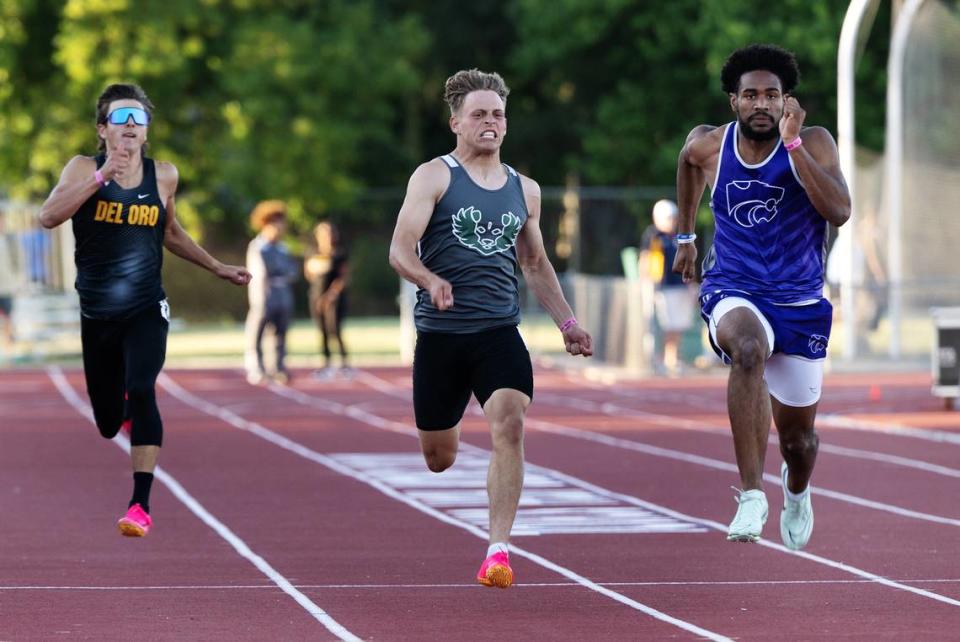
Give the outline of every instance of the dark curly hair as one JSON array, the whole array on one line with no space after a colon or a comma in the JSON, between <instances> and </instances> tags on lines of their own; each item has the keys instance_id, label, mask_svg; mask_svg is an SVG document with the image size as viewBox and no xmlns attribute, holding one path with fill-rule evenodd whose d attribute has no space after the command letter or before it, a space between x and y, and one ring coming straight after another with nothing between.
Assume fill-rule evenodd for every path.
<instances>
[{"instance_id":1,"label":"dark curly hair","mask_svg":"<svg viewBox=\"0 0 960 642\"><path fill-rule=\"evenodd\" d=\"M741 77L746 73L757 70L766 70L776 75L780 80L783 93L791 93L800 80L800 74L797 62L793 53L775 45L765 44L752 44L734 51L727 59L721 71L721 79L723 91L734 94L738 92Z\"/></svg>"}]
</instances>

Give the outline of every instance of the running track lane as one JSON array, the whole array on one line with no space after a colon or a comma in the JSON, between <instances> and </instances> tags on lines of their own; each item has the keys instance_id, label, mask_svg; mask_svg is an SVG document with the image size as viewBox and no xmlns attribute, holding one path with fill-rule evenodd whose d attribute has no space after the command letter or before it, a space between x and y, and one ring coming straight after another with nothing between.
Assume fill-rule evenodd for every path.
<instances>
[{"instance_id":1,"label":"running track lane","mask_svg":"<svg viewBox=\"0 0 960 642\"><path fill-rule=\"evenodd\" d=\"M956 581L943 583L930 583L925 587L935 591L939 590L942 593L950 594L952 588L954 594L956 594ZM910 552L905 550L902 544L894 538L893 547L895 556L902 556L905 552L909 553ZM587 456L589 451L581 451L572 456L578 462L589 463L589 459ZM629 479L632 473L626 470L621 470L616 474L613 477ZM774 518L773 533L769 532L771 524L768 524L768 537L773 537L774 539L778 539L777 532L776 520ZM659 473L649 480L652 485L663 479L668 479L667 475L660 475ZM885 531L887 525L881 523L878 527L877 533L889 536L890 534ZM529 460L529 455L532 451L530 446L531 442L531 437L534 433L532 430L528 435L527 441L528 447L528 458ZM937 565L932 570L935 572L941 571L942 567L941 559L937 558ZM885 541L880 536L878 544L878 549L882 549L883 546L890 543ZM920 549L921 557L924 561L931 556L926 554L927 550ZM375 381L373 385L386 393L390 393L390 391L382 386L377 386ZM540 422L536 419L532 419L528 425L533 426L537 426ZM725 515L720 521L724 524L730 519L729 514ZM944 503L951 503L949 502L944 502L944 497L941 495L940 502L940 509L944 508ZM568 399L570 394L575 394L568 391L564 393L564 399ZM722 506L725 505L717 500L716 506ZM547 407L546 412L550 414L553 410ZM884 564L887 562L882 557L879 561ZM649 432L643 431L644 436L649 436ZM905 561L901 560L898 563L902 566ZM729 437L725 441L728 448ZM849 558L843 557L844 560L850 562ZM772 475L775 482L777 478L776 475ZM858 564L854 561L853 563L862 567L862 564ZM671 492L677 492L675 487ZM365 377L361 379L369 379L369 376ZM856 474L862 473L862 471L857 471ZM731 470L736 471L731 465ZM907 534L909 537L910 533L908 530ZM909 501L909 497L906 497L907 501ZM732 514L732 509L731 507L730 514ZM840 520L842 524L844 520ZM946 537L950 537L948 533ZM669 436L667 433L665 437ZM815 542L817 539L815 536Z\"/></svg>"},{"instance_id":2,"label":"running track lane","mask_svg":"<svg viewBox=\"0 0 960 642\"><path fill-rule=\"evenodd\" d=\"M181 639L262 639L264 630L293 639L315 635L320 624L169 494L159 480L154 484L153 501L166 508L163 523L145 539L121 538L114 525L130 497L129 457L120 449L99 437L95 427L68 405L44 373L20 373L5 376L0 391L3 443L0 453L0 490L3 496L3 559L0 589L0 639L47 639L59 637Z\"/></svg>"},{"instance_id":3,"label":"running track lane","mask_svg":"<svg viewBox=\"0 0 960 642\"><path fill-rule=\"evenodd\" d=\"M518 586L516 591L497 591L476 586L472 579L485 553L486 543L474 533L424 515L354 479L336 471L324 453L364 452L409 453L412 443L408 436L385 433L348 419L315 417L261 389L232 388L215 379L189 379L186 391L177 393L195 406L165 401L166 422L189 423L201 403L199 421L209 422L209 412L217 412L230 422L261 432L267 427L305 444L319 433L326 448L310 454L315 460L293 455L225 422L219 422L215 432L202 437L189 449L197 456L220 436L227 440L230 451L239 455L245 448L256 455L264 484L240 489L241 494L264 493L264 505L251 528L263 534L264 511L271 514L270 522L311 522L316 527L291 534L287 546L270 554L281 570L287 567L282 559L293 556L291 564L303 568L297 576L302 584L339 584L347 587L325 589L324 606L335 618L362 637L377 639L480 639L502 637L621 639L632 636L726 639L684 622L670 623L637 611L644 606L614 601L632 602L601 586L588 590L562 581L566 578L530 562L515 553L513 563L522 583L553 586ZM309 513L295 496L285 503L283 478L289 477L307 485L319 499ZM249 541L259 542L257 532L249 533L238 526ZM231 517L229 504L220 508L236 524L241 516ZM164 455L182 464L184 453ZM162 388L178 390L162 379ZM463 599L477 600L464 609ZM351 591L350 585L373 585ZM225 393L232 398L223 404L221 396ZM558 610L571 616L558 619ZM677 627L693 629L693 635Z\"/></svg>"},{"instance_id":4,"label":"running track lane","mask_svg":"<svg viewBox=\"0 0 960 642\"><path fill-rule=\"evenodd\" d=\"M711 544L721 542L716 550L709 544L697 543L682 549L682 554L677 555L677 543L687 543L687 538L700 538L700 535L663 537L662 553L656 554L662 547L654 546L653 556L660 561L651 568L645 567L638 571L637 548L645 551L640 559L646 559L647 552L656 536L595 536L536 538L537 551L556 541L558 548L551 558L559 560L561 555L574 555L575 559L589 562L588 567L603 573L605 582L616 579L605 576L612 573L622 573L633 576L624 581L642 581L635 576L637 572L654 572L667 577L675 574L678 568L701 573L708 568L706 577L700 576L701 580L728 580L733 576L741 581L758 581L788 579L794 574L800 575L800 579L825 580L814 576L825 571L793 556L766 550L761 547L736 546L724 542L714 534L710 540ZM797 633L816 631L820 623L825 626L834 625L833 633L840 631L848 632L849 617L865 599L872 603L880 599L887 603L903 604L913 616L919 611L933 611L928 621L933 631L944 629L938 627L944 619L954 616L955 612L952 607L881 586L844 583L821 585L792 585L800 588L791 588L787 601L801 611L812 610L806 621L798 615L796 619ZM178 379L184 379L192 391L205 390L204 397L216 403L230 404L248 419L263 417L261 421L289 425L276 414L292 413L302 415L303 409L286 410L285 405L276 408L260 398L260 390L241 393L242 399L237 398L236 392L228 395L229 387L211 380L209 373L199 380L189 375L178 375ZM609 463L611 452L599 452L596 457L585 456L584 445L556 447L560 454L570 459L570 466L577 464L584 469L580 477L589 478L598 476L598 463L601 469ZM745 608L749 610L739 612L738 620L749 621L750 607L738 603L720 607L711 599L694 599L686 596L675 605L682 609L694 607L693 611L699 613L700 608L707 607L711 614L725 613L726 617L720 617L721 624L729 623L731 614L738 614L738 609ZM703 488L716 487L716 481L702 483L689 483L686 469L677 470L675 463L670 471L657 469L651 478L641 480L641 486L651 485L656 486L659 480L661 489L686 486ZM869 635L876 632L917 631L912 616L908 623L895 613L891 614L888 621L871 613L871 621L877 623L877 628L862 632ZM632 464L625 470L620 469L618 475L611 475L611 485L622 478L629 480L636 477L636 462L620 453L613 453L617 459L624 459ZM767 610L754 608L758 621L753 623L758 627L756 634L761 636L770 631L768 619L775 616ZM468 429L465 440L482 443L484 428L480 422L467 422L468 426L476 429L475 433ZM342 418L352 436L351 443L357 446L367 431L355 428L348 418ZM819 607L826 602L842 605L837 612L837 619L824 618ZM296 438L308 444L320 436L308 428L296 430ZM713 519L727 521L733 510L732 506ZM882 561L883 554L862 556L865 562ZM738 577L746 573L759 573L760 580ZM705 589L686 586L682 590L696 593ZM862 553L859 549L863 544L854 542L852 554ZM668 481L672 473L675 484L661 483L665 476ZM744 596L742 591L733 591L731 599ZM660 588L654 588L655 596L664 597ZM755 598L747 597L747 601L755 607ZM312 386L311 382L303 382L304 389ZM657 606L668 612L674 612L665 606ZM690 618L705 626L704 620ZM668 494L663 503L673 501ZM899 577L912 577L908 573L895 576ZM319 445L312 445L315 450L323 450ZM552 466L552 463L540 461L542 465ZM720 573L721 577L710 576L714 572ZM844 558L846 562L854 563L858 561ZM851 576L843 574L844 580L849 580ZM529 447L528 456L536 449ZM739 629L732 634L743 635ZM319 418L315 417L311 423L316 424ZM373 441L380 444L384 437ZM368 450L359 446L353 450ZM324 435L322 441L326 441L330 436ZM561 444L563 440L550 439ZM545 445L543 450L553 448ZM255 400L251 398L254 394L258 395ZM731 632L720 630L727 635ZM826 520L833 521L829 515ZM831 633L829 628L824 634ZM773 538L776 532L774 524ZM403 413L410 413L407 408ZM710 555L703 555L707 550Z\"/></svg>"}]
</instances>

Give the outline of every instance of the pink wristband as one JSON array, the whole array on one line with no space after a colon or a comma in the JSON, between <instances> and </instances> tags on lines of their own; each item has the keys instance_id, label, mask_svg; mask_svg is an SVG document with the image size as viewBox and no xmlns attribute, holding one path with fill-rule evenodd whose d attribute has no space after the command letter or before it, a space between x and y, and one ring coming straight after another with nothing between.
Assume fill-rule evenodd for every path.
<instances>
[{"instance_id":1,"label":"pink wristband","mask_svg":"<svg viewBox=\"0 0 960 642\"><path fill-rule=\"evenodd\" d=\"M802 144L802 140L799 136L790 142L785 144L784 147L787 151L791 151L801 146Z\"/></svg>"},{"instance_id":2,"label":"pink wristband","mask_svg":"<svg viewBox=\"0 0 960 642\"><path fill-rule=\"evenodd\" d=\"M103 186L107 182L101 172L100 169L96 169L94 174L95 178L99 185Z\"/></svg>"},{"instance_id":3,"label":"pink wristband","mask_svg":"<svg viewBox=\"0 0 960 642\"><path fill-rule=\"evenodd\" d=\"M572 327L578 323L575 317L571 317L562 323L559 328L561 332L565 332Z\"/></svg>"}]
</instances>

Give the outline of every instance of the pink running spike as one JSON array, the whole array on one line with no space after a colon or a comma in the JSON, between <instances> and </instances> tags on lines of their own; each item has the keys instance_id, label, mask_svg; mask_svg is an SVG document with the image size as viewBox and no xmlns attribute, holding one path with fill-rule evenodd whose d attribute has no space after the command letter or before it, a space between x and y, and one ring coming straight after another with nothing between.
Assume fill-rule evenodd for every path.
<instances>
[{"instance_id":1,"label":"pink running spike","mask_svg":"<svg viewBox=\"0 0 960 642\"><path fill-rule=\"evenodd\" d=\"M134 503L128 510L125 516L118 521L118 527L122 535L129 537L142 537L146 536L152 525L152 520L148 513L143 510L139 503Z\"/></svg>"},{"instance_id":2,"label":"pink running spike","mask_svg":"<svg viewBox=\"0 0 960 642\"><path fill-rule=\"evenodd\" d=\"M477 581L484 586L503 588L508 588L512 585L513 579L513 572L509 564L508 554L504 552L497 552L485 559L478 572L477 577Z\"/></svg>"}]
</instances>

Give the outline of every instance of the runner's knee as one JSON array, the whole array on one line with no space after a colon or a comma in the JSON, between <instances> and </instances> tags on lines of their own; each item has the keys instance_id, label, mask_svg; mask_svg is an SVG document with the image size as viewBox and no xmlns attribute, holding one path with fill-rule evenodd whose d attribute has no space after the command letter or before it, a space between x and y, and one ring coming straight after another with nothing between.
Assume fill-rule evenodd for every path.
<instances>
[{"instance_id":1,"label":"runner's knee","mask_svg":"<svg viewBox=\"0 0 960 642\"><path fill-rule=\"evenodd\" d=\"M780 436L780 442L782 451L786 456L793 455L800 456L809 454L817 451L819 443L819 436L814 430L807 432L799 432L792 434Z\"/></svg>"},{"instance_id":2,"label":"runner's knee","mask_svg":"<svg viewBox=\"0 0 960 642\"><path fill-rule=\"evenodd\" d=\"M131 446L162 446L162 424L156 404L156 394L153 385L131 383L127 390L129 413L132 420L131 433Z\"/></svg>"},{"instance_id":3,"label":"runner's knee","mask_svg":"<svg viewBox=\"0 0 960 642\"><path fill-rule=\"evenodd\" d=\"M734 343L730 352L733 365L747 371L762 371L768 352L765 340L759 337L749 336L738 338Z\"/></svg>"},{"instance_id":4,"label":"runner's knee","mask_svg":"<svg viewBox=\"0 0 960 642\"><path fill-rule=\"evenodd\" d=\"M449 468L454 464L456 457L456 451L445 448L435 447L424 448L423 454L428 468L431 472L438 473L442 472Z\"/></svg>"},{"instance_id":5,"label":"runner's knee","mask_svg":"<svg viewBox=\"0 0 960 642\"><path fill-rule=\"evenodd\" d=\"M123 418L121 413L111 413L106 416L99 414L95 414L95 419L96 425L102 437L106 439L113 439L120 430Z\"/></svg>"},{"instance_id":6,"label":"runner's knee","mask_svg":"<svg viewBox=\"0 0 960 642\"><path fill-rule=\"evenodd\" d=\"M522 444L523 434L523 419L522 415L512 415L508 417L494 422L492 426L492 438L494 449L503 448L517 448Z\"/></svg>"}]
</instances>

